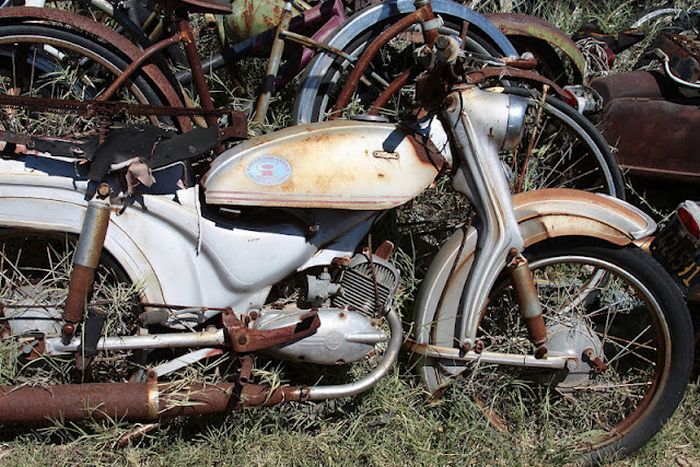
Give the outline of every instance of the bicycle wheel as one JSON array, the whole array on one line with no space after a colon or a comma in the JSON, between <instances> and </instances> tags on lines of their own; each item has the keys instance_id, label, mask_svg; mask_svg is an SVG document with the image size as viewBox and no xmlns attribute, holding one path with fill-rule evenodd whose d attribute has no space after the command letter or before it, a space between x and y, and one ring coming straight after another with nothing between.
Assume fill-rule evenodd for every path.
<instances>
[{"instance_id":1,"label":"bicycle wheel","mask_svg":"<svg viewBox=\"0 0 700 467\"><path fill-rule=\"evenodd\" d=\"M0 25L0 93L18 96L81 100L94 99L129 65L117 52L95 40L62 28L33 24ZM29 109L3 109L4 119L1 127L6 130L54 136L79 135L95 129L95 119L87 119L61 112L36 112ZM112 100L154 105L162 105L159 94L144 77L137 73L116 93ZM130 121L142 121L142 118L129 117Z\"/></svg>"},{"instance_id":2,"label":"bicycle wheel","mask_svg":"<svg viewBox=\"0 0 700 467\"><path fill-rule=\"evenodd\" d=\"M529 103L527 112L525 133L519 146L513 151L503 155L504 162L510 169L511 188L513 193L545 188L571 188L602 193L624 199L624 183L620 169L606 141L592 123L570 106L555 97L546 96L543 102L540 92L516 86L506 86L503 92L527 98Z\"/></svg>"},{"instance_id":3,"label":"bicycle wheel","mask_svg":"<svg viewBox=\"0 0 700 467\"><path fill-rule=\"evenodd\" d=\"M539 106L536 93L520 87L507 85L504 92L529 98L530 103L528 111L527 133L518 149L510 154L503 154L504 165L510 168L512 192L549 187L573 188L603 193L624 199L624 184L620 170L607 144L598 131L587 119L565 104L553 97L546 97L541 118L536 119ZM359 82L351 104L345 110L346 116L366 113L383 88L381 81L388 83L414 64L414 49L420 42L420 34L409 31L398 37L382 48L373 61L368 71L374 73L373 77L366 73L364 82ZM297 117L317 121L325 119L345 81L343 77L349 73L350 62L338 57L323 77L316 93L305 93L304 102L297 102ZM414 105L413 87L410 83L394 94L389 105L382 109L382 114L394 120L399 119L401 113ZM343 50L351 56L359 57L371 40L391 25L379 23L356 38ZM497 54L490 44L478 36L468 36L467 49L481 55L492 56ZM456 31L459 23L453 18L447 18L446 23L449 29ZM533 135L532 148L527 150Z\"/></svg>"},{"instance_id":4,"label":"bicycle wheel","mask_svg":"<svg viewBox=\"0 0 700 467\"><path fill-rule=\"evenodd\" d=\"M415 63L413 53L416 47L422 45L422 34L418 25L408 29L381 49L370 65L363 79L358 85L351 104L345 111L345 116L366 112L373 101L386 86L401 73ZM351 62L338 56L329 67L311 92L300 93L295 104L294 116L297 123L320 121L325 120L345 82L344 78L351 73ZM373 25L355 36L342 50L356 60L372 41L397 20L394 16ZM489 57L498 55L494 48L486 41L473 32L469 32L465 46L467 50ZM407 96L406 105L413 104L412 83L394 95L391 104L382 109L382 113L396 119L397 113L402 106L402 97ZM446 22L445 28L455 35L459 34L462 22L457 18L441 15Z\"/></svg>"},{"instance_id":5,"label":"bicycle wheel","mask_svg":"<svg viewBox=\"0 0 700 467\"><path fill-rule=\"evenodd\" d=\"M527 252L548 330L549 356L565 355L571 359L564 370L547 370L475 363L461 373L467 385L455 380L449 397L472 401L493 427L514 443L532 443L538 451L549 454L555 463L575 461L597 462L633 452L658 432L679 405L689 377L693 360L693 337L689 314L681 296L668 275L653 259L636 248L622 248L585 244L579 238L541 243ZM509 279L505 277L492 291L490 302L481 319L477 336L486 351L533 355L534 351L518 312L516 296ZM446 377L445 367L434 366L438 379ZM599 281L598 271L605 271L606 281Z\"/></svg>"}]
</instances>

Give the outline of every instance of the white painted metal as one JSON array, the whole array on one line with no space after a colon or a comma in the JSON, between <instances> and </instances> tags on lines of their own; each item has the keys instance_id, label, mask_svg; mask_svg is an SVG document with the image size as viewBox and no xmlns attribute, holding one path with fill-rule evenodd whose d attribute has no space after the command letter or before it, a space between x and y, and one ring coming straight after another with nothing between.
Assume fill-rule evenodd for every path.
<instances>
[{"instance_id":1,"label":"white painted metal","mask_svg":"<svg viewBox=\"0 0 700 467\"><path fill-rule=\"evenodd\" d=\"M215 160L204 182L205 195L208 203L233 205L365 210L390 209L411 200L431 184L440 169L406 137L407 133L396 125L355 121L332 121L292 127L252 139L231 149Z\"/></svg>"},{"instance_id":2,"label":"white painted metal","mask_svg":"<svg viewBox=\"0 0 700 467\"><path fill-rule=\"evenodd\" d=\"M302 222L227 221L202 217L198 205L197 187L178 191L177 195L144 195L141 206L137 202L120 215L112 213L104 247L122 266L130 278L141 288L143 301L191 306L220 307L231 306L238 312L261 308L271 285L317 258L329 264L335 255L323 254L326 246L334 252L347 254L353 251L370 226L376 214L372 212L314 211L308 213L311 222L319 226L319 231L310 237ZM88 204L84 199L86 183L64 176L49 176L48 173L73 173L72 164L28 156L34 169L19 161L1 161L0 166L0 228L23 228L79 234ZM205 317L218 313L210 310Z\"/></svg>"}]
</instances>

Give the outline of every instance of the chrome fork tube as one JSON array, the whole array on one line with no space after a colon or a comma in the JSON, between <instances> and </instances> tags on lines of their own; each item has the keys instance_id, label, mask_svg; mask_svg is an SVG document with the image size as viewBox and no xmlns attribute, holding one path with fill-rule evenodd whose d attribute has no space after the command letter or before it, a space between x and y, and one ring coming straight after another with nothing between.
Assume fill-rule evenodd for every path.
<instances>
[{"instance_id":1,"label":"chrome fork tube","mask_svg":"<svg viewBox=\"0 0 700 467\"><path fill-rule=\"evenodd\" d=\"M467 196L475 206L480 222L477 226L478 240L474 263L468 276L462 299L461 320L458 325L460 345L468 351L474 347L479 318L487 302L488 295L498 276L506 265L511 251L518 253L522 251L524 246L512 205L510 190L498 154L501 148L516 141L512 134L521 132L525 109L521 102L506 95L483 91L473 86L465 86L449 95L443 106L442 117L446 127L452 133L454 148L460 160L459 168L453 180L455 190Z\"/></svg>"}]
</instances>

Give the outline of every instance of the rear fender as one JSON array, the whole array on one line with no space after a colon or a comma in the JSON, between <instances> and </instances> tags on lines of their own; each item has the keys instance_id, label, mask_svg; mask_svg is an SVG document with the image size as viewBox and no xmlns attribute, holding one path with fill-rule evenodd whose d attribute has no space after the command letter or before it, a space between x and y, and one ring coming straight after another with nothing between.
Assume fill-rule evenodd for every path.
<instances>
[{"instance_id":1,"label":"rear fender","mask_svg":"<svg viewBox=\"0 0 700 467\"><path fill-rule=\"evenodd\" d=\"M553 52L555 55L548 54L553 60L557 51L572 62L574 75L573 82L564 83L559 81L556 76L547 76L562 85L569 84L582 84L585 71L586 63L582 53L574 41L562 31L550 23L542 19L528 15L512 13L492 13L483 15L495 24L517 47L519 38L528 39L530 43L535 44L536 48L544 52ZM518 50L523 53L526 50ZM559 63L560 67L565 64ZM538 52L533 49L533 53ZM549 65L544 63L541 65ZM556 64L548 64L553 66Z\"/></svg>"},{"instance_id":2,"label":"rear fender","mask_svg":"<svg viewBox=\"0 0 700 467\"><path fill-rule=\"evenodd\" d=\"M608 196L567 189L545 189L514 195L513 205L526 248L551 238L574 236L594 238L620 246L643 240L655 231L656 225L652 219L641 211L625 202ZM468 233L463 230L455 232L437 254L422 283L416 303L415 328L416 343L452 347L460 340L457 331L459 305L473 260L477 242L477 231L472 228ZM434 372L428 366L421 370L425 379L435 378ZM468 337L475 339L477 329L468 329ZM430 387L435 387L435 381L427 381Z\"/></svg>"}]
</instances>

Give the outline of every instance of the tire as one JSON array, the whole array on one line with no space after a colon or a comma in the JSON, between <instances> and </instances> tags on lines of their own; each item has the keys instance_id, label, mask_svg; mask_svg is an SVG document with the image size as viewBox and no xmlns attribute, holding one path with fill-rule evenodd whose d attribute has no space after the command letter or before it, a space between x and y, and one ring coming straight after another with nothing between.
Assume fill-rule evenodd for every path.
<instances>
[{"instance_id":1,"label":"tire","mask_svg":"<svg viewBox=\"0 0 700 467\"><path fill-rule=\"evenodd\" d=\"M31 24L0 25L0 91L7 94L9 87L19 88L19 94L24 96L78 99L94 99L117 76L127 68L129 62L117 52L93 39L59 27ZM61 137L67 130L75 134L90 126L74 117L68 122L60 112L50 113L48 117L27 110L26 113L14 114L11 125L13 131L37 132ZM113 100L125 100L152 105L163 105L156 88L143 76L137 73L114 96ZM172 124L172 119L163 119L161 123Z\"/></svg>"},{"instance_id":2,"label":"tire","mask_svg":"<svg viewBox=\"0 0 700 467\"><path fill-rule=\"evenodd\" d=\"M311 93L306 93L302 101L298 94L295 104L294 117L296 123L322 121L326 119L326 113L330 110L343 82L343 76L349 74L349 62L339 56L326 71L321 79L318 87ZM367 45L383 31L398 21L396 17L390 17L361 32L343 48L344 52L354 57L358 58ZM413 56L394 56L392 64L384 63L382 55L388 50L386 46L377 55L370 66L374 65L374 71L389 81L409 66L407 59L413 62ZM497 51L489 42L470 31L467 41L467 49L483 55L492 56L498 55ZM449 16L441 15L446 22L445 26L458 33L461 20ZM367 107L373 100L377 91L366 92L361 83L358 87L359 92L365 94L362 99Z\"/></svg>"},{"instance_id":3,"label":"tire","mask_svg":"<svg viewBox=\"0 0 700 467\"><path fill-rule=\"evenodd\" d=\"M624 182L619 166L611 151L609 146L596 127L587 119L571 107L557 98L550 96L546 96L540 121L545 123L540 125L537 140L542 143L533 147L533 155L537 156L531 159L527 170L543 172L547 175L542 183L537 182L538 177L525 174L524 180L532 180L527 186L520 187L518 183L522 169L514 170L511 186L513 192L525 191L543 188L572 188L603 193L625 200ZM518 149L521 162L527 152L527 148L536 118L536 113L541 101L541 94L537 91L518 86L505 86L505 93L527 98L529 102L530 123ZM551 150L556 140L559 146ZM513 169L513 157L509 164Z\"/></svg>"},{"instance_id":4,"label":"tire","mask_svg":"<svg viewBox=\"0 0 700 467\"><path fill-rule=\"evenodd\" d=\"M578 368L559 370L537 370L475 363L460 373L469 384L452 383L447 397L470 398L490 423L516 444L524 437L540 444L534 448L556 457L553 462L579 462L594 463L614 459L634 452L659 431L680 403L690 375L693 361L693 337L690 317L679 290L659 264L636 247L619 248L600 244L586 244L579 237L540 243L526 251L535 279L547 326L549 355L566 355L577 357ZM490 304L480 320L478 337L487 351L533 354L534 349L521 322L509 277L504 277L492 291ZM443 373L438 386L429 388L434 392L446 384L445 367L434 363L434 371ZM585 357L586 348L593 350L592 356Z\"/></svg>"}]
</instances>

